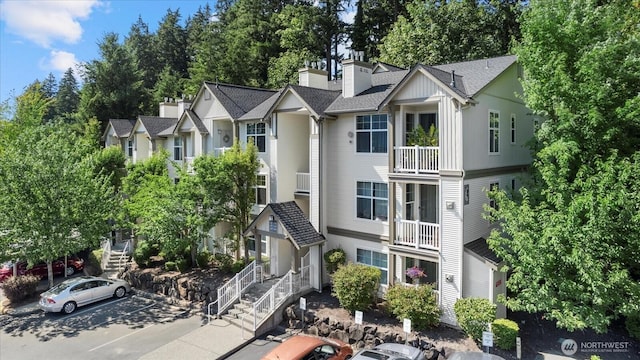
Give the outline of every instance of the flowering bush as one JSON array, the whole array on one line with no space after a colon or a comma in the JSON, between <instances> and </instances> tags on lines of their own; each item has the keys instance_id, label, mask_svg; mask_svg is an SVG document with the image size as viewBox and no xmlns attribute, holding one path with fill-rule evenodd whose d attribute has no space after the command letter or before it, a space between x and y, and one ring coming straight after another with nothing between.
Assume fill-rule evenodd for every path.
<instances>
[{"instance_id":1,"label":"flowering bush","mask_svg":"<svg viewBox=\"0 0 640 360\"><path fill-rule=\"evenodd\" d=\"M406 270L406 274L409 278L414 279L420 278L421 277L425 277L426 275L423 270L416 266L414 266Z\"/></svg>"}]
</instances>

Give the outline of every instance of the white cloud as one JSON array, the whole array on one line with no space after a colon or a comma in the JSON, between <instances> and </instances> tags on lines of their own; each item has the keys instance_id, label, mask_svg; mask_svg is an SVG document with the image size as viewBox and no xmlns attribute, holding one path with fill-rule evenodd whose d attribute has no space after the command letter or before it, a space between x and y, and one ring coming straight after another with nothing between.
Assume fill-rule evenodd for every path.
<instances>
[{"instance_id":1,"label":"white cloud","mask_svg":"<svg viewBox=\"0 0 640 360\"><path fill-rule=\"evenodd\" d=\"M48 1L31 0L27 1L3 1L2 6L1 18L6 24L6 31L25 38L45 48L50 48L53 41L61 41L71 44L78 42L82 35L83 29L78 20L86 20L95 7L105 6L99 0L55 1Z\"/></svg>"},{"instance_id":2,"label":"white cloud","mask_svg":"<svg viewBox=\"0 0 640 360\"><path fill-rule=\"evenodd\" d=\"M49 69L57 71L64 73L69 67L75 70L78 63L75 54L64 51L56 50L52 50L50 53L50 58L48 64Z\"/></svg>"}]
</instances>

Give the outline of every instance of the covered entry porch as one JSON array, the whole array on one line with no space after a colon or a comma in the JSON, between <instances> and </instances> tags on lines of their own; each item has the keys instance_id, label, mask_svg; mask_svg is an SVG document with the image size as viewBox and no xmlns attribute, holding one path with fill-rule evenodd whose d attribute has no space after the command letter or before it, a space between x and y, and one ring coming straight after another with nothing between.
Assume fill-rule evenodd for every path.
<instances>
[{"instance_id":1,"label":"covered entry porch","mask_svg":"<svg viewBox=\"0 0 640 360\"><path fill-rule=\"evenodd\" d=\"M313 289L320 291L322 287L322 246L326 240L313 226L295 201L279 203L270 203L263 210L249 225L243 235L255 238L255 255L263 253L262 246L269 246L268 254L270 263L268 275L276 277L284 276L290 270L297 274L303 267L308 268L310 284ZM260 264L262 260L260 256L256 256L256 263ZM305 264L301 263L305 258Z\"/></svg>"}]
</instances>

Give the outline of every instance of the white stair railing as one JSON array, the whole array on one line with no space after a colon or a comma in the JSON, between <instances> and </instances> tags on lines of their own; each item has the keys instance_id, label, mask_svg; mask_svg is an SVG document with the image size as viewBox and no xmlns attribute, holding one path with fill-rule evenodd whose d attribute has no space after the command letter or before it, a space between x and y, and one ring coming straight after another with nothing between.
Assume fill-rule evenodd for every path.
<instances>
[{"instance_id":1,"label":"white stair railing","mask_svg":"<svg viewBox=\"0 0 640 360\"><path fill-rule=\"evenodd\" d=\"M104 239L101 244L102 251L101 264L101 269L105 269L109 261L109 259L111 251L111 239Z\"/></svg>"},{"instance_id":2,"label":"white stair railing","mask_svg":"<svg viewBox=\"0 0 640 360\"><path fill-rule=\"evenodd\" d=\"M120 256L118 260L118 272L122 271L126 265L129 259L129 254L132 240L127 240Z\"/></svg>"},{"instance_id":3,"label":"white stair railing","mask_svg":"<svg viewBox=\"0 0 640 360\"><path fill-rule=\"evenodd\" d=\"M231 306L235 301L240 299L241 294L251 285L256 282L256 263L254 260L230 280L217 290L217 300L208 305L208 315L211 319L213 305L217 303L218 304L217 315L219 316Z\"/></svg>"}]
</instances>

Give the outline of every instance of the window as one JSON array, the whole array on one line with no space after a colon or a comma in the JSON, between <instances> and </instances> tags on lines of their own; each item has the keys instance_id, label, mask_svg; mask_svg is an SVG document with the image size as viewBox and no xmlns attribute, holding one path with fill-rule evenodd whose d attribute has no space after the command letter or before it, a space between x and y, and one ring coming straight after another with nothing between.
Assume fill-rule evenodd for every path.
<instances>
[{"instance_id":1,"label":"window","mask_svg":"<svg viewBox=\"0 0 640 360\"><path fill-rule=\"evenodd\" d=\"M405 184L405 220L415 220L415 184Z\"/></svg>"},{"instance_id":2,"label":"window","mask_svg":"<svg viewBox=\"0 0 640 360\"><path fill-rule=\"evenodd\" d=\"M174 156L174 160L179 161L183 160L183 145L182 138L180 137L174 137L174 152L173 150Z\"/></svg>"},{"instance_id":3,"label":"window","mask_svg":"<svg viewBox=\"0 0 640 360\"><path fill-rule=\"evenodd\" d=\"M387 153L387 114L373 114L369 115L356 116L356 148L358 153Z\"/></svg>"},{"instance_id":4,"label":"window","mask_svg":"<svg viewBox=\"0 0 640 360\"><path fill-rule=\"evenodd\" d=\"M510 128L511 136L511 144L515 144L516 142L516 116L515 114L511 114Z\"/></svg>"},{"instance_id":5,"label":"window","mask_svg":"<svg viewBox=\"0 0 640 360\"><path fill-rule=\"evenodd\" d=\"M404 283L433 284L433 289L438 290L438 277L439 279L438 263L436 262L412 258L410 257L405 257L405 266L404 277L405 275ZM414 267L414 266L423 271L423 276L418 277L414 279L410 278L407 274L407 269Z\"/></svg>"},{"instance_id":6,"label":"window","mask_svg":"<svg viewBox=\"0 0 640 360\"><path fill-rule=\"evenodd\" d=\"M357 181L357 218L386 221L388 216L388 185L384 183L366 182Z\"/></svg>"},{"instance_id":7,"label":"window","mask_svg":"<svg viewBox=\"0 0 640 360\"><path fill-rule=\"evenodd\" d=\"M489 111L489 154L495 154L499 153L499 113L494 111Z\"/></svg>"},{"instance_id":8,"label":"window","mask_svg":"<svg viewBox=\"0 0 640 360\"><path fill-rule=\"evenodd\" d=\"M133 157L134 143L134 141L132 140L128 140L127 145L127 152L129 157Z\"/></svg>"},{"instance_id":9,"label":"window","mask_svg":"<svg viewBox=\"0 0 640 360\"><path fill-rule=\"evenodd\" d=\"M247 238L247 245L249 250L253 252L253 256L255 256L256 246L255 236L251 236ZM266 256L267 256L267 245L266 236L261 236L261 255Z\"/></svg>"},{"instance_id":10,"label":"window","mask_svg":"<svg viewBox=\"0 0 640 360\"><path fill-rule=\"evenodd\" d=\"M255 196L256 204L261 205L266 205L267 201L267 192L266 179L266 175L257 175L256 188L255 186L256 191Z\"/></svg>"},{"instance_id":11,"label":"window","mask_svg":"<svg viewBox=\"0 0 640 360\"><path fill-rule=\"evenodd\" d=\"M254 144L257 147L259 152L264 153L266 150L266 127L265 123L255 123L251 124L247 124L247 143L252 140Z\"/></svg>"},{"instance_id":12,"label":"window","mask_svg":"<svg viewBox=\"0 0 640 360\"><path fill-rule=\"evenodd\" d=\"M498 190L499 188L499 183L497 182L495 182L490 184L489 189L491 191ZM498 210L498 206L494 199L490 199L489 202L489 206L494 209Z\"/></svg>"},{"instance_id":13,"label":"window","mask_svg":"<svg viewBox=\"0 0 640 360\"><path fill-rule=\"evenodd\" d=\"M383 253L378 252L364 249L357 249L357 256L356 263L377 267L381 270L381 276L380 283L385 286L388 282L388 262L387 255Z\"/></svg>"},{"instance_id":14,"label":"window","mask_svg":"<svg viewBox=\"0 0 640 360\"><path fill-rule=\"evenodd\" d=\"M516 190L516 180L517 179L513 178L511 180L511 190L514 191Z\"/></svg>"}]
</instances>

